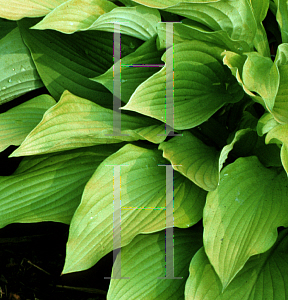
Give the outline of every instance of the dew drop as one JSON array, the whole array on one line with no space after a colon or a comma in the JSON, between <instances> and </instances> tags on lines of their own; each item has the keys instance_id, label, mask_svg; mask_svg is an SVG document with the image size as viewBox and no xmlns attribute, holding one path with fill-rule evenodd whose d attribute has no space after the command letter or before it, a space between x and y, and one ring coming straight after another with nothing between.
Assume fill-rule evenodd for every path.
<instances>
[{"instance_id":1,"label":"dew drop","mask_svg":"<svg viewBox=\"0 0 288 300\"><path fill-rule=\"evenodd\" d=\"M10 83L12 83L12 79L10 77L8 81Z\"/></svg>"},{"instance_id":2,"label":"dew drop","mask_svg":"<svg viewBox=\"0 0 288 300\"><path fill-rule=\"evenodd\" d=\"M26 71L26 70L21 64L20 71L22 72Z\"/></svg>"},{"instance_id":3,"label":"dew drop","mask_svg":"<svg viewBox=\"0 0 288 300\"><path fill-rule=\"evenodd\" d=\"M1 90L6 90L6 87L2 87Z\"/></svg>"},{"instance_id":4,"label":"dew drop","mask_svg":"<svg viewBox=\"0 0 288 300\"><path fill-rule=\"evenodd\" d=\"M239 46L238 51L243 51L243 49L244 48L240 47Z\"/></svg>"},{"instance_id":5,"label":"dew drop","mask_svg":"<svg viewBox=\"0 0 288 300\"><path fill-rule=\"evenodd\" d=\"M135 47L135 46L131 41L129 47L129 48L134 49Z\"/></svg>"}]
</instances>

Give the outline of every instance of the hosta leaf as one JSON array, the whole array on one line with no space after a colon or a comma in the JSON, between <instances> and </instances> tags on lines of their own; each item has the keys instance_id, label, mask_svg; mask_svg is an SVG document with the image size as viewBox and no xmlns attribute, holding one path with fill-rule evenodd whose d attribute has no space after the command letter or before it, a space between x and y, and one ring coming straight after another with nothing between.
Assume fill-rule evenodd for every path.
<instances>
[{"instance_id":1,"label":"hosta leaf","mask_svg":"<svg viewBox=\"0 0 288 300\"><path fill-rule=\"evenodd\" d=\"M231 74L230 70L223 65L220 59L223 50L215 45L198 41L180 43L173 47L169 48L161 59L166 63L166 56L174 57L174 124L171 123L171 118L167 120L167 125L179 130L191 128L197 126L205 121L220 108L227 103L233 103L239 101L243 95L239 85ZM159 120L165 123L166 79L166 64L161 70L150 77L139 86L132 95L129 101L122 109L132 110Z\"/></svg>"},{"instance_id":2,"label":"hosta leaf","mask_svg":"<svg viewBox=\"0 0 288 300\"><path fill-rule=\"evenodd\" d=\"M128 144L102 162L85 187L81 203L75 213L71 224L67 246L67 253L63 273L68 273L83 270L92 266L113 249L113 216L114 212L113 199L114 166L122 165L120 172L121 184L121 246L127 245L137 235L141 233L150 233L162 230L166 227L165 207L166 203L166 167L157 164L166 164L166 160L162 158L160 150L149 150ZM191 226L201 220L203 206L205 201L206 192L199 188L179 173L175 171L174 178L174 226L184 228Z\"/></svg>"},{"instance_id":3,"label":"hosta leaf","mask_svg":"<svg viewBox=\"0 0 288 300\"><path fill-rule=\"evenodd\" d=\"M288 124L284 124L286 125L279 125L274 127L270 130L266 136L265 142L268 143L272 143L281 144L282 142L281 153L281 158L282 164L287 174L288 174Z\"/></svg>"},{"instance_id":4,"label":"hosta leaf","mask_svg":"<svg viewBox=\"0 0 288 300\"><path fill-rule=\"evenodd\" d=\"M257 28L257 24L253 14L251 6L248 0L236 0L200 1L161 1L161 4L152 0L135 0L135 2L152 7L158 7L166 11L183 16L198 22L206 26L214 31L222 30L226 31L233 40L239 40L246 41L251 48L250 51L252 50L253 42Z\"/></svg>"},{"instance_id":5,"label":"hosta leaf","mask_svg":"<svg viewBox=\"0 0 288 300\"><path fill-rule=\"evenodd\" d=\"M8 33L4 31L7 23L0 20L0 29L4 28L3 32L7 33L0 41L0 104L10 101L29 91L42 87L43 84L37 72L28 49L23 42L18 27L15 28ZM8 24L7 28L11 28Z\"/></svg>"},{"instance_id":6,"label":"hosta leaf","mask_svg":"<svg viewBox=\"0 0 288 300\"><path fill-rule=\"evenodd\" d=\"M287 43L288 41L288 6L286 1L276 0L274 0L275 3L277 7L277 11L276 18L280 28L281 32L282 41L283 43Z\"/></svg>"},{"instance_id":7,"label":"hosta leaf","mask_svg":"<svg viewBox=\"0 0 288 300\"><path fill-rule=\"evenodd\" d=\"M220 183L216 190L208 193L203 217L204 233L203 237L205 250L209 259L220 279L224 290L236 275L240 271L251 256L267 251L275 242L277 238L277 226L288 226L288 206L286 201L288 194L287 176L284 171L279 172L278 168L272 169L267 169L260 163L256 157L247 157L238 159L233 163L224 168L221 173Z\"/></svg>"},{"instance_id":8,"label":"hosta leaf","mask_svg":"<svg viewBox=\"0 0 288 300\"><path fill-rule=\"evenodd\" d=\"M288 44L286 43L278 46L277 53L275 60L275 62L278 67L279 72L280 76L280 80L279 87L272 113L274 117L278 122L283 123L288 123L288 102L287 98L288 94L288 87L287 89L288 83Z\"/></svg>"},{"instance_id":9,"label":"hosta leaf","mask_svg":"<svg viewBox=\"0 0 288 300\"><path fill-rule=\"evenodd\" d=\"M148 40L156 34L156 26L158 22L161 22L161 17L159 11L155 9L150 8L143 6L136 6L134 7L119 7L114 9L110 12L104 14L97 19L88 29L93 30L98 30L112 32L119 32L119 29L115 28L114 24L116 23L120 26L120 30L121 34L126 34L140 39L146 41Z\"/></svg>"},{"instance_id":10,"label":"hosta leaf","mask_svg":"<svg viewBox=\"0 0 288 300\"><path fill-rule=\"evenodd\" d=\"M155 37L147 41L142 45L134 52L126 56L120 61L116 62L112 67L103 74L99 76L92 79L92 80L102 84L112 93L114 88L114 79L113 75L114 73L114 69L121 69L121 95L118 96L123 102L127 103L129 99L137 87L144 81L155 73L159 68L155 67L141 67L142 64L157 65L163 64L161 57L164 52L157 51L155 43ZM134 67L127 66L133 64L139 65ZM133 43L130 47L134 47Z\"/></svg>"},{"instance_id":11,"label":"hosta leaf","mask_svg":"<svg viewBox=\"0 0 288 300\"><path fill-rule=\"evenodd\" d=\"M261 103L264 106L271 112L274 106L275 100L278 92L280 81L279 71L275 63L269 58L263 56L256 52L252 52L246 53L242 55L228 51L223 52L223 63L229 67L240 85L244 88L242 89L257 102ZM258 93L261 97L260 97L253 93L254 92Z\"/></svg>"},{"instance_id":12,"label":"hosta leaf","mask_svg":"<svg viewBox=\"0 0 288 300\"><path fill-rule=\"evenodd\" d=\"M174 45L188 40L197 40L205 42L209 42L217 45L231 51L241 53L250 51L249 45L244 41L240 41L232 40L226 31L222 30L214 31L209 30L206 26L200 27L199 24L189 19L184 19L179 23L173 23L173 33L171 27L166 28L166 23L157 23L157 34L158 32L157 45L158 49L166 49L166 35L173 35L173 41Z\"/></svg>"},{"instance_id":13,"label":"hosta leaf","mask_svg":"<svg viewBox=\"0 0 288 300\"><path fill-rule=\"evenodd\" d=\"M42 31L28 29L35 24L35 20L24 20L19 22L21 33L32 54L32 57L43 82L53 97L58 100L64 91L67 90L76 95L86 98L103 106L112 108L113 104L113 95L100 84L92 81L89 78L95 77L103 73L113 65L113 34L96 31L82 32L76 33L72 35L68 35L55 31L46 30ZM126 46L125 55L135 51L127 46L133 41L136 49L142 42L134 38L125 36L121 38L121 43Z\"/></svg>"},{"instance_id":14,"label":"hosta leaf","mask_svg":"<svg viewBox=\"0 0 288 300\"><path fill-rule=\"evenodd\" d=\"M190 300L228 300L232 299L247 300L271 299L272 300L285 299L288 292L288 286L287 284L288 278L286 270L288 266L287 243L287 229L280 233L277 241L273 247L267 252L251 257L240 272L236 276L227 288L222 293L222 286L220 281L208 258L205 253L204 248L200 249L193 258L190 265L190 274L187 280L185 290L185 299Z\"/></svg>"},{"instance_id":15,"label":"hosta leaf","mask_svg":"<svg viewBox=\"0 0 288 300\"><path fill-rule=\"evenodd\" d=\"M44 0L10 0L8 1L4 0L0 0L0 17L13 20L17 20L21 19L25 17L39 17L43 16L47 14L55 8L68 0L48 0L50 1Z\"/></svg>"},{"instance_id":16,"label":"hosta leaf","mask_svg":"<svg viewBox=\"0 0 288 300\"><path fill-rule=\"evenodd\" d=\"M69 0L64 3L56 8L51 12L42 20L31 28L36 29L52 29L57 30L64 33L72 33L76 31L84 30L91 26L98 17L108 12L117 7L115 4L106 0Z\"/></svg>"},{"instance_id":17,"label":"hosta leaf","mask_svg":"<svg viewBox=\"0 0 288 300\"><path fill-rule=\"evenodd\" d=\"M243 67L243 72L242 76L243 78L243 82L247 89L253 92L257 92L261 96L264 101L267 108L270 112L272 111L279 86L280 80L279 71L277 67L270 58L264 57L256 52L252 52L247 54L246 52L247 58Z\"/></svg>"},{"instance_id":18,"label":"hosta leaf","mask_svg":"<svg viewBox=\"0 0 288 300\"><path fill-rule=\"evenodd\" d=\"M59 102L45 113L41 121L30 133L20 147L13 152L9 157L18 156L22 156L48 153L95 145L97 144L118 143L124 141L132 141L151 137L152 141L158 138L154 132L150 133L148 129L156 130L157 133L165 134L165 129L163 125L161 128L155 127L150 128L147 124L147 119L130 116L122 114L121 119L121 134L129 134L122 136L116 133L113 135L113 111L102 107L88 100L76 96L65 90ZM165 139L165 136L161 136L159 140ZM140 130L141 135L135 131ZM111 136L105 136L110 134Z\"/></svg>"},{"instance_id":19,"label":"hosta leaf","mask_svg":"<svg viewBox=\"0 0 288 300\"><path fill-rule=\"evenodd\" d=\"M200 140L187 131L183 131L183 136L176 136L167 142L163 142L160 144L158 149L163 151L163 157L170 161L174 169L180 172L180 173L188 178L200 187L208 191L213 190L217 187L218 183L219 172L218 168L219 152L215 148L207 146Z\"/></svg>"},{"instance_id":20,"label":"hosta leaf","mask_svg":"<svg viewBox=\"0 0 288 300\"><path fill-rule=\"evenodd\" d=\"M254 40L254 45L258 52L263 56L270 57L270 52L269 45L265 29L262 23L266 16L269 8L269 0L249 0L251 3L254 15L257 25L257 29L256 34Z\"/></svg>"},{"instance_id":21,"label":"hosta leaf","mask_svg":"<svg viewBox=\"0 0 288 300\"><path fill-rule=\"evenodd\" d=\"M186 280L189 274L188 270L190 261L193 256L202 245L202 233L196 226L191 229L174 229L174 277L182 277L182 279L168 280L159 280L158 277L165 277L165 231L147 235L139 235L133 239L133 241L121 250L121 263L118 256L113 269L112 277L117 275L115 274L116 270L121 268L121 276L131 278L128 280L111 279L107 297L108 300L113 299L129 299L133 300L144 299L157 299L161 300L180 299L184 299L184 291Z\"/></svg>"},{"instance_id":22,"label":"hosta leaf","mask_svg":"<svg viewBox=\"0 0 288 300\"><path fill-rule=\"evenodd\" d=\"M273 115L269 113L265 113L259 120L257 126L257 132L259 136L262 136L269 132L270 130L279 125L279 123L274 119Z\"/></svg>"},{"instance_id":23,"label":"hosta leaf","mask_svg":"<svg viewBox=\"0 0 288 300\"><path fill-rule=\"evenodd\" d=\"M101 161L114 152L118 150L119 146L115 145L107 145L69 151L61 153L29 157L22 160L19 167L13 175L0 177L1 193L1 200L0 207L1 213L0 228L15 222L33 222L50 221L61 222L69 224L72 217L76 209L80 202L81 196L85 185Z\"/></svg>"},{"instance_id":24,"label":"hosta leaf","mask_svg":"<svg viewBox=\"0 0 288 300\"><path fill-rule=\"evenodd\" d=\"M5 150L8 146L12 145L19 146L25 138L29 133L41 120L45 111L55 104L56 102L51 96L43 94L13 108L4 113L0 114L0 126L1 130L0 143L0 151Z\"/></svg>"}]
</instances>

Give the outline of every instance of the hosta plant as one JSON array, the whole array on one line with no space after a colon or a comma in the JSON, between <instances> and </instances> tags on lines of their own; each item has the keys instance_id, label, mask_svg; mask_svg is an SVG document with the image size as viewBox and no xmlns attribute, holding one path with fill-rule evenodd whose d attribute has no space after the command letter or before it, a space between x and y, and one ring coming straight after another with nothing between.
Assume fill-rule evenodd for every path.
<instances>
[{"instance_id":1,"label":"hosta plant","mask_svg":"<svg viewBox=\"0 0 288 300\"><path fill-rule=\"evenodd\" d=\"M288 180L288 4L283 0L168 0L125 0L119 2L103 0L0 0L0 105L12 104L12 108L0 114L0 148L2 152L11 145L20 146L8 157L22 157L21 163L12 175L0 177L0 228L12 223L51 221L70 224L63 274L87 270L117 246L122 248L114 264L107 299L148 299L226 300L287 299L288 289ZM15 106L12 100L45 86L39 95ZM115 215L121 215L121 234L116 236ZM167 199L172 195L173 215L168 213ZM172 242L168 240L168 228L174 228ZM168 265L173 266L172 277L167 273ZM119 100L121 109L114 104ZM120 198L121 206L115 209Z\"/></svg>"}]
</instances>

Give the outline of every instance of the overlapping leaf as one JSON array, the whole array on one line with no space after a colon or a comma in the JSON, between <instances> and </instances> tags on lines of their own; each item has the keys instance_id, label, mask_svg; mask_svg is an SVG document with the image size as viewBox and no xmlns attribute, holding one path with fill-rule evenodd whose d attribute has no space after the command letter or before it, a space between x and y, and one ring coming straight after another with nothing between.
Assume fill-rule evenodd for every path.
<instances>
[{"instance_id":1,"label":"overlapping leaf","mask_svg":"<svg viewBox=\"0 0 288 300\"><path fill-rule=\"evenodd\" d=\"M282 42L287 44L288 40L288 9L287 2L285 1L278 0L274 0L275 5L276 3L277 11L276 17L281 31Z\"/></svg>"},{"instance_id":2,"label":"overlapping leaf","mask_svg":"<svg viewBox=\"0 0 288 300\"><path fill-rule=\"evenodd\" d=\"M120 7L116 8L109 12L100 16L88 29L93 30L99 30L111 32L119 32L138 38L142 40L147 41L156 34L156 26L158 22L161 22L161 17L159 11L155 9L150 8L143 6L137 6L133 7ZM119 24L116 28L114 24ZM119 31L118 27L120 24L120 31Z\"/></svg>"},{"instance_id":3,"label":"overlapping leaf","mask_svg":"<svg viewBox=\"0 0 288 300\"><path fill-rule=\"evenodd\" d=\"M252 48L257 28L257 24L250 4L248 0L242 0L234 1L236 0L194 1L165 1L161 1L148 0L135 0L135 2L151 7L161 8L166 11L186 17L202 24L215 31L222 30L226 31L233 40L237 40L246 41L248 45Z\"/></svg>"},{"instance_id":4,"label":"overlapping leaf","mask_svg":"<svg viewBox=\"0 0 288 300\"><path fill-rule=\"evenodd\" d=\"M37 20L24 20L19 22L21 33L32 54L32 57L43 82L53 97L58 100L64 91L67 90L74 94L97 103L105 107L113 108L113 95L100 84L92 81L89 78L95 77L103 73L113 65L113 34L96 31L81 32L70 35L63 34L56 31L48 31L30 30L29 28L35 24ZM121 43L127 47L123 56L135 51L127 46L133 42L136 49L142 42L132 37L122 36Z\"/></svg>"},{"instance_id":5,"label":"overlapping leaf","mask_svg":"<svg viewBox=\"0 0 288 300\"><path fill-rule=\"evenodd\" d=\"M52 106L56 104L56 102L51 96L43 94L37 97L15 107L4 113L0 114L0 126L1 130L0 141L0 151L5 150L8 146L12 145L19 146L25 138L29 133L41 120L45 111L49 109Z\"/></svg>"},{"instance_id":6,"label":"overlapping leaf","mask_svg":"<svg viewBox=\"0 0 288 300\"><path fill-rule=\"evenodd\" d=\"M13 175L0 177L1 195L0 212L1 210L0 229L8 224L18 222L27 222L25 223L48 221L62 222L68 224L80 202L81 196L85 185L99 164L108 156L119 149L119 145L107 145L69 151L61 153L24 158L16 171Z\"/></svg>"},{"instance_id":7,"label":"overlapping leaf","mask_svg":"<svg viewBox=\"0 0 288 300\"><path fill-rule=\"evenodd\" d=\"M162 158L160 150L149 150L128 144L102 162L85 187L81 203L74 215L71 223L67 247L67 253L63 273L68 273L83 270L92 266L105 255L113 250L113 226L115 226L113 219L114 208L113 203L118 200L113 198L114 166L121 166L120 172L121 186L121 246L127 245L137 235L141 233L150 233L162 230L166 227L165 209L166 205L166 167L157 165L165 165L167 161ZM174 226L184 228L191 226L201 220L203 207L205 200L206 192L196 186L192 182L176 172L174 176Z\"/></svg>"},{"instance_id":8,"label":"overlapping leaf","mask_svg":"<svg viewBox=\"0 0 288 300\"><path fill-rule=\"evenodd\" d=\"M122 59L114 64L110 69L103 74L97 77L92 79L92 80L102 84L112 93L114 92L114 80L113 75L115 69L120 69L121 79L121 95L117 96L126 104L135 90L141 83L154 74L158 70L157 65L163 64L160 58L164 52L157 51L155 43L155 37L149 40L139 47L135 52L130 54L126 56ZM142 66L143 64L150 65L155 65L154 67ZM132 44L130 47L134 47ZM134 64L134 67L130 66Z\"/></svg>"},{"instance_id":9,"label":"overlapping leaf","mask_svg":"<svg viewBox=\"0 0 288 300\"><path fill-rule=\"evenodd\" d=\"M29 91L42 87L43 84L37 72L28 49L23 42L18 28L16 24L14 29L11 28L12 26L6 22L0 20L0 29L4 28L3 31L5 34L0 41L0 104L10 101ZM8 34L7 31L11 31Z\"/></svg>"},{"instance_id":10,"label":"overlapping leaf","mask_svg":"<svg viewBox=\"0 0 288 300\"><path fill-rule=\"evenodd\" d=\"M193 258L190 265L190 274L185 287L185 299L190 300L228 300L232 299L247 300L270 299L272 300L285 299L288 292L288 286L287 284L288 278L286 270L288 266L287 243L287 229L280 233L277 241L273 247L267 252L251 257L240 272L236 276L234 280L230 284L223 293L221 282L209 261L205 253L204 248L200 249Z\"/></svg>"},{"instance_id":11,"label":"overlapping leaf","mask_svg":"<svg viewBox=\"0 0 288 300\"><path fill-rule=\"evenodd\" d=\"M288 83L288 44L287 43L279 45L277 52L277 54L275 59L275 63L277 66L279 71L280 77L279 89L277 95L273 109L272 113L274 117L278 122L283 123L288 123L288 88L287 89Z\"/></svg>"},{"instance_id":12,"label":"overlapping leaf","mask_svg":"<svg viewBox=\"0 0 288 300\"><path fill-rule=\"evenodd\" d=\"M285 125L279 125L274 127L270 130L266 136L265 142L267 143L271 143L282 144L281 149L281 158L282 164L287 174L288 174L288 124L283 124Z\"/></svg>"},{"instance_id":13,"label":"overlapping leaf","mask_svg":"<svg viewBox=\"0 0 288 300\"><path fill-rule=\"evenodd\" d=\"M221 173L220 184L216 190L208 193L203 217L204 233L203 237L205 250L209 259L220 279L224 290L236 275L240 271L251 256L267 251L275 242L277 238L277 226L288 226L288 206L286 201L288 194L287 176L282 170L279 174L279 168L271 169L264 168L256 157L238 158L235 162L225 167Z\"/></svg>"},{"instance_id":14,"label":"overlapping leaf","mask_svg":"<svg viewBox=\"0 0 288 300\"><path fill-rule=\"evenodd\" d=\"M165 130L164 126L156 126L155 122L149 126L147 119L130 116L122 114L121 119L121 136L113 126L113 111L102 107L88 100L76 96L65 90L59 102L45 113L41 121L29 134L19 148L12 153L9 157L31 155L48 153L95 145L97 144L118 143L124 141L132 141L146 138L153 142L159 142L165 140ZM160 138L157 134L163 134Z\"/></svg>"},{"instance_id":15,"label":"overlapping leaf","mask_svg":"<svg viewBox=\"0 0 288 300\"><path fill-rule=\"evenodd\" d=\"M117 270L121 268L121 277L131 277L127 280L111 279L110 286L108 292L107 299L129 299L133 300L144 299L159 299L163 300L178 299L183 299L186 280L189 274L188 273L189 264L193 256L202 245L202 231L196 226L195 230L174 229L174 255L173 259L174 263L174 277L180 278L172 280L167 278L166 280L157 278L165 277L165 231L147 235L140 235L134 238L132 242L126 246L121 251L121 264L118 256L114 265L112 276L117 276Z\"/></svg>"},{"instance_id":16,"label":"overlapping leaf","mask_svg":"<svg viewBox=\"0 0 288 300\"><path fill-rule=\"evenodd\" d=\"M55 8L68 0L48 0L50 1L44 0L10 0L8 1L4 0L0 0L0 17L13 20L18 20L27 17L39 17L43 16L47 14Z\"/></svg>"},{"instance_id":17,"label":"overlapping leaf","mask_svg":"<svg viewBox=\"0 0 288 300\"><path fill-rule=\"evenodd\" d=\"M64 33L72 33L76 31L84 30L91 26L98 17L108 12L117 7L115 4L106 0L67 0L61 5L60 5L51 12L42 20L31 28L36 29L52 29L57 30Z\"/></svg>"},{"instance_id":18,"label":"overlapping leaf","mask_svg":"<svg viewBox=\"0 0 288 300\"><path fill-rule=\"evenodd\" d=\"M184 42L168 49L161 59L166 63L166 58L174 55L174 81L172 78L174 86L174 116L165 118L166 84L167 79L166 76L166 65L158 72L153 75L141 84L132 95L129 101L122 109L132 110L157 119L176 129L182 130L194 127L204 122L221 107L227 103L233 103L239 101L243 95L239 86L229 69L224 66L220 59L223 49L213 44L206 43L200 41ZM170 123L172 119L174 124Z\"/></svg>"},{"instance_id":19,"label":"overlapping leaf","mask_svg":"<svg viewBox=\"0 0 288 300\"><path fill-rule=\"evenodd\" d=\"M250 51L249 45L244 41L240 41L231 39L227 32L223 30L213 31L209 30L206 26L200 24L189 19L184 19L179 23L173 23L173 32L170 25L167 29L166 23L158 23L157 28L158 37L157 41L157 45L159 49L166 49L166 36L173 35L173 41L174 45L182 42L186 40L197 40L212 43L231 51L238 53L246 52Z\"/></svg>"}]
</instances>

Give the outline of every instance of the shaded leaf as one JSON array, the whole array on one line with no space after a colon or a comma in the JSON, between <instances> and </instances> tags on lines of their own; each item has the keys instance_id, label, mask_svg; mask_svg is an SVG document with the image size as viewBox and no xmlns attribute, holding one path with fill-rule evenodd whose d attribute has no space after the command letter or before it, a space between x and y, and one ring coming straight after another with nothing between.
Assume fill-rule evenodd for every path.
<instances>
[{"instance_id":1,"label":"shaded leaf","mask_svg":"<svg viewBox=\"0 0 288 300\"><path fill-rule=\"evenodd\" d=\"M0 41L0 104L10 101L32 90L42 87L43 84L38 74L30 54L21 37L18 27L14 28L8 34L5 30L6 25L1 21L1 25L3 24L4 28L3 32L7 33ZM7 25L9 31L11 27Z\"/></svg>"},{"instance_id":2,"label":"shaded leaf","mask_svg":"<svg viewBox=\"0 0 288 300\"><path fill-rule=\"evenodd\" d=\"M0 177L1 193L1 198L0 209L1 213L0 228L12 223L27 223L47 221L61 222L69 224L72 217L76 209L80 202L82 193L85 185L101 161L120 148L116 145L106 145L74 150L67 152L24 158L13 175Z\"/></svg>"},{"instance_id":3,"label":"shaded leaf","mask_svg":"<svg viewBox=\"0 0 288 300\"><path fill-rule=\"evenodd\" d=\"M40 122L46 110L47 110L52 106L56 104L56 102L51 96L43 94L13 108L4 113L0 114L0 126L1 130L0 143L0 151L5 150L8 146L12 145L19 146L22 142L33 128Z\"/></svg>"}]
</instances>

